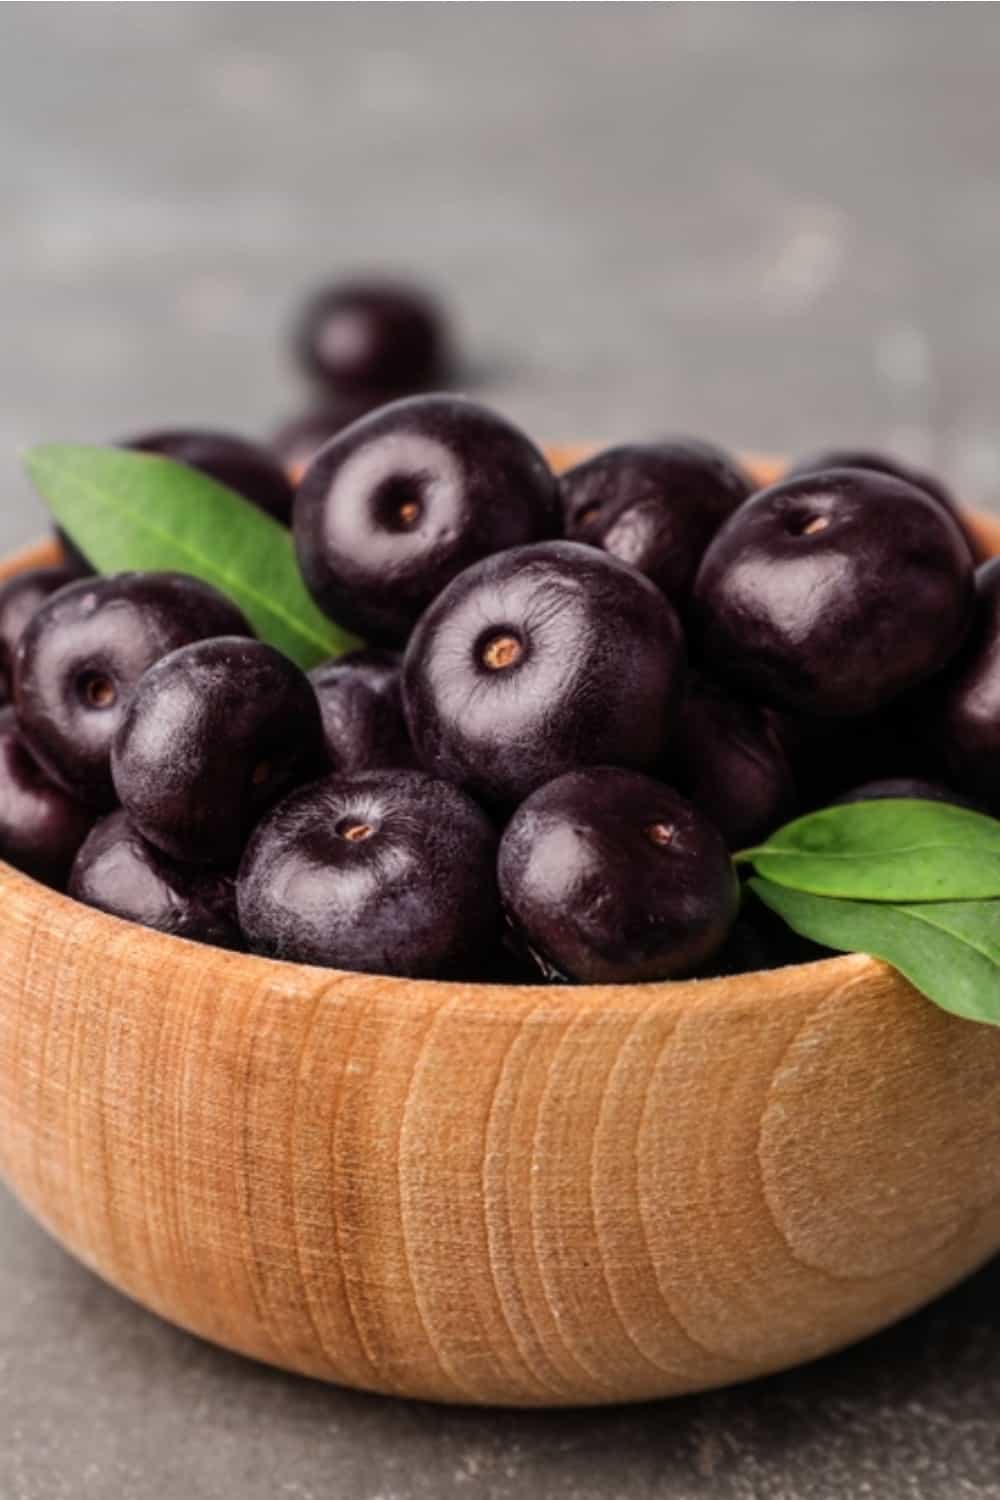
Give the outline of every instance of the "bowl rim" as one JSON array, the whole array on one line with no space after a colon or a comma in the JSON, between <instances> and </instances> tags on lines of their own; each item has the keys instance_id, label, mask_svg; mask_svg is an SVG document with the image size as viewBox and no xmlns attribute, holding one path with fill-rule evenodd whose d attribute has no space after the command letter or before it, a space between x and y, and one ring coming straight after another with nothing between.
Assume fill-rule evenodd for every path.
<instances>
[{"instance_id":1,"label":"bowl rim","mask_svg":"<svg viewBox=\"0 0 1000 1500\"><path fill-rule=\"evenodd\" d=\"M435 1001L478 997L481 1002L535 999L547 1011L560 1012L568 1005L578 1012L595 1007L636 1011L669 997L679 1005L694 999L745 1002L749 991L762 987L770 993L815 978L817 990L865 973L878 974L892 966L864 954L845 954L805 963L729 975L625 984L552 985L490 981L418 979L325 968L199 944L187 939L155 931L87 906L45 886L0 860L0 896L13 896L19 906L29 898L35 907L47 907L46 926L68 929L79 923L106 932L108 942L126 932L134 938L139 932L146 947L167 943L169 952L179 956L184 949L192 961L203 962L207 950L213 961L245 968L248 982L268 972L275 976L324 976L334 988L343 981L377 984L381 999L411 1005L420 995ZM28 568L58 565L63 555L55 537L33 542L0 559L0 582ZM1000 554L1000 518L964 509L963 516L989 552ZM546 445L545 454L557 474L599 450L600 444ZM742 460L761 488L778 480L786 466L778 459L746 454Z\"/></svg>"}]
</instances>

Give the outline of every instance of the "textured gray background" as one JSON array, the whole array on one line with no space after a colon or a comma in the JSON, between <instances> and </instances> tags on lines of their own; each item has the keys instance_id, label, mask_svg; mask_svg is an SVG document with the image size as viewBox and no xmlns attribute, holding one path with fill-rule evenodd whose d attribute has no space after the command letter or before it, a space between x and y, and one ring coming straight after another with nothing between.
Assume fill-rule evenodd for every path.
<instances>
[{"instance_id":1,"label":"textured gray background","mask_svg":"<svg viewBox=\"0 0 1000 1500\"><path fill-rule=\"evenodd\" d=\"M35 534L42 519L17 474L16 448L37 437L108 438L149 422L213 421L264 433L301 400L279 337L297 293L319 276L370 264L409 269L440 287L454 309L474 388L545 437L690 431L731 443L793 452L830 439L877 440L939 465L965 494L995 506L1000 498L1000 196L998 185L1000 11L994 6L615 6L51 5L0 8L0 545ZM1000 1265L902 1327L834 1360L760 1386L634 1411L556 1415L449 1413L326 1390L241 1363L158 1324L75 1267L0 1192L0 1500L508 1500L750 1500L939 1500L1000 1494Z\"/></svg>"}]
</instances>

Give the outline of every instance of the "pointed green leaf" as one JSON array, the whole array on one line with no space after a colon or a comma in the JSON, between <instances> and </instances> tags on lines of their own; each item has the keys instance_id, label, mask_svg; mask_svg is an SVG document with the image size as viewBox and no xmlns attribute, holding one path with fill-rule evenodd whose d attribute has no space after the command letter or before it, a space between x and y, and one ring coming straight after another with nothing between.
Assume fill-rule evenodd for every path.
<instances>
[{"instance_id":1,"label":"pointed green leaf","mask_svg":"<svg viewBox=\"0 0 1000 1500\"><path fill-rule=\"evenodd\" d=\"M131 570L173 570L190 574L215 586L242 609L261 639L275 646L306 670L359 644L320 612L303 585L289 531L269 516L206 475L158 455L66 444L48 444L32 449L25 460L28 474L60 525L102 574Z\"/></svg>"},{"instance_id":2,"label":"pointed green leaf","mask_svg":"<svg viewBox=\"0 0 1000 1500\"><path fill-rule=\"evenodd\" d=\"M740 854L740 861L752 863L757 874L776 884L819 895L879 902L957 901L1000 898L1000 820L944 803L905 799L890 799L830 807L787 824L759 847Z\"/></svg>"},{"instance_id":3,"label":"pointed green leaf","mask_svg":"<svg viewBox=\"0 0 1000 1500\"><path fill-rule=\"evenodd\" d=\"M1000 900L903 905L835 899L791 890L757 877L749 882L756 895L797 933L839 951L866 953L890 963L928 998L950 1013L975 1021L1000 1025Z\"/></svg>"}]
</instances>

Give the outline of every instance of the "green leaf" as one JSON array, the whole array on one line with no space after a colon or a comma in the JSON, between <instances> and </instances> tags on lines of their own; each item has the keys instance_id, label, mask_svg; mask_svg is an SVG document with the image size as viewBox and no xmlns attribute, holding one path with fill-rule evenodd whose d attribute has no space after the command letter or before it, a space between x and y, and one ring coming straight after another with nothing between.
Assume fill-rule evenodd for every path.
<instances>
[{"instance_id":1,"label":"green leaf","mask_svg":"<svg viewBox=\"0 0 1000 1500\"><path fill-rule=\"evenodd\" d=\"M739 861L751 863L757 874L779 885L819 895L879 902L961 901L1000 898L1000 821L949 804L907 799L888 799L832 807L788 823L763 845L738 855Z\"/></svg>"},{"instance_id":2,"label":"green leaf","mask_svg":"<svg viewBox=\"0 0 1000 1500\"><path fill-rule=\"evenodd\" d=\"M279 649L306 670L359 644L320 612L303 585L289 530L205 474L156 455L67 444L48 444L32 449L26 457L27 472L60 525L102 574L133 570L172 570L191 574L218 588L241 608L261 639Z\"/></svg>"},{"instance_id":3,"label":"green leaf","mask_svg":"<svg viewBox=\"0 0 1000 1500\"><path fill-rule=\"evenodd\" d=\"M865 953L890 963L929 999L950 1013L975 1021L1000 1025L1000 900L901 905L834 899L791 890L756 877L749 882L756 895L798 934L840 951Z\"/></svg>"}]
</instances>

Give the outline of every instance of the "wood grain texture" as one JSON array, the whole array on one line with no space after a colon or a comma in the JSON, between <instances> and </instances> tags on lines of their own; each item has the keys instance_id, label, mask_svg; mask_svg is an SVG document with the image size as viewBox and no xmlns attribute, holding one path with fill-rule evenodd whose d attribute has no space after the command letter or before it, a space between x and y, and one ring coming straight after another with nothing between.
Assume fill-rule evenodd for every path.
<instances>
[{"instance_id":1,"label":"wood grain texture","mask_svg":"<svg viewBox=\"0 0 1000 1500\"><path fill-rule=\"evenodd\" d=\"M721 981L571 989L420 983L324 971L211 950L141 930L80 906L3 867L0 872L0 1172L32 1213L87 1265L146 1306L210 1340L277 1365L361 1388L454 1402L553 1405L639 1400L739 1380L819 1355L876 1329L938 1293L1000 1248L1000 1031L947 1017L883 964L859 956ZM48 544L15 562L50 560ZM982 524L1000 551L1000 527Z\"/></svg>"}]
</instances>

